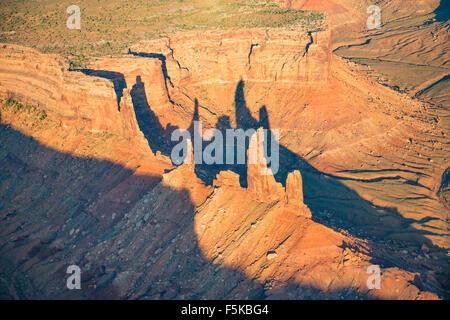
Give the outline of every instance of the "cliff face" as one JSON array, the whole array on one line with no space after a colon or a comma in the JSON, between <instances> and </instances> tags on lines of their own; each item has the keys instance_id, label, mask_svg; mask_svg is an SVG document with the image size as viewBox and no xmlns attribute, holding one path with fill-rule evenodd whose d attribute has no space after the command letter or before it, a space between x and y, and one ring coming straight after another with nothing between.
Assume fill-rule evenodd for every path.
<instances>
[{"instance_id":1,"label":"cliff face","mask_svg":"<svg viewBox=\"0 0 450 320\"><path fill-rule=\"evenodd\" d=\"M67 71L65 61L54 55L44 55L35 50L11 45L4 45L1 51L2 70L1 75L1 88L3 95L10 94L13 98L39 106L46 110L51 116L67 121L67 123L79 121L84 122L93 129L105 129L113 123L117 123L118 116L114 112L115 95L106 81L90 81L84 77ZM101 117L109 113L107 118Z\"/></svg>"},{"instance_id":2,"label":"cliff face","mask_svg":"<svg viewBox=\"0 0 450 320\"><path fill-rule=\"evenodd\" d=\"M224 113L223 104L231 105L234 94L221 95L228 98L215 99L223 90L232 92L237 82L241 79L250 83L271 85L275 83L284 86L300 88L313 87L317 89L327 85L329 75L330 53L330 39L327 30L310 34L297 31L268 31L255 29L241 31L193 33L183 33L167 39L145 42L130 49L135 58L105 59L94 63L89 69L68 71L64 61L56 56L41 54L31 49L8 45L1 49L2 69L0 75L1 91L4 96L8 94L22 101L37 104L65 123L81 125L93 130L104 130L123 135L133 131L117 105L126 99L139 77L145 88L146 103L152 107L165 127L170 121L173 125L188 125L193 109L194 92L207 92L211 95L205 98L213 100L204 116L213 124L214 114Z\"/></svg>"},{"instance_id":3,"label":"cliff face","mask_svg":"<svg viewBox=\"0 0 450 320\"><path fill-rule=\"evenodd\" d=\"M247 29L249 30L181 33L166 39L143 42L139 45L132 48L132 50L146 52L162 52L172 63L168 65L169 73L174 75L175 83L194 85L207 84L211 85L218 84L235 83L241 79L250 82L270 82L279 81L301 86L314 86L326 84L328 76L329 60L329 38L326 31L319 32L314 43L306 31L284 30Z\"/></svg>"}]
</instances>

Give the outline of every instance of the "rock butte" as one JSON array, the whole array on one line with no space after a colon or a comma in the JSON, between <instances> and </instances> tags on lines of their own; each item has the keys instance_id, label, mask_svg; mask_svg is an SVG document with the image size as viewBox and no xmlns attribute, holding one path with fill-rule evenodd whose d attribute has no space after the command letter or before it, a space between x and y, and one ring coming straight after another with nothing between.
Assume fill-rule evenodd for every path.
<instances>
[{"instance_id":1,"label":"rock butte","mask_svg":"<svg viewBox=\"0 0 450 320\"><path fill-rule=\"evenodd\" d=\"M142 42L130 48L129 56L97 59L88 70L68 70L65 59L8 43L0 47L0 94L45 110L51 119L34 125L30 115L2 111L1 139L2 183L0 187L3 223L0 253L9 276L24 281L20 292L8 287L7 297L106 298L338 298L431 299L448 297L448 263L445 250L449 248L445 206L435 194L448 160L445 131L428 105L375 83L354 65L332 54L332 34L330 26L325 31L257 30L185 32L162 39ZM260 176L261 163L246 167L247 187L242 187L238 173L222 169L211 184L205 184L194 165L173 166L159 142L153 145L140 120L141 112L148 112L159 122L155 132L163 140L171 127L188 128L195 113L195 99L198 99L198 116L205 128L215 127L220 117L228 117L230 127L253 127L267 116L270 127L281 130L280 166L284 170L278 175ZM84 287L79 292L68 292L62 282L68 262L81 265ZM382 265L382 289L368 291L366 268L373 263ZM426 255L415 249L401 255L404 240L429 247ZM330 9L341 14L349 0ZM305 1L301 3L319 6L325 2ZM287 5L300 6L300 1L284 1ZM423 195L418 200L410 194Z\"/></svg>"}]
</instances>

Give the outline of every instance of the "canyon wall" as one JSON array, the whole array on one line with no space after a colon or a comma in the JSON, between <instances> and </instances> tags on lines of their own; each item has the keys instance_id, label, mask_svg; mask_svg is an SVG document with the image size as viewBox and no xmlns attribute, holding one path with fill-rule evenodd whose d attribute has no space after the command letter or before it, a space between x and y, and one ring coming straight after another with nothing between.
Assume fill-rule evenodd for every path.
<instances>
[{"instance_id":1,"label":"canyon wall","mask_svg":"<svg viewBox=\"0 0 450 320\"><path fill-rule=\"evenodd\" d=\"M328 31L319 31L309 33L302 30L276 29L272 30L258 29L246 29L248 30L228 31L189 32L177 34L168 38L142 42L138 45L132 47L132 51L147 52L160 52L168 58L168 71L176 85L223 84L230 83L234 84L242 79L247 82L283 82L298 86L309 86L316 87L327 83L329 72L330 39Z\"/></svg>"},{"instance_id":2,"label":"canyon wall","mask_svg":"<svg viewBox=\"0 0 450 320\"><path fill-rule=\"evenodd\" d=\"M129 112L126 104L120 108L121 101L127 101L127 97L139 78L145 88L146 102L160 118L161 123L165 126L170 122L181 127L189 125L194 108L192 91L231 91L228 97L233 98L236 84L239 80L255 83L278 84L291 87L313 87L317 90L328 83L330 58L330 39L328 31L312 32L285 30L270 31L253 29L241 31L221 31L182 33L163 39L143 42L131 48L129 57L96 60L86 69L68 71L66 61L55 55L42 54L32 49L11 45L4 45L0 50L0 95L12 97L23 102L38 105L52 115L68 125L80 125L92 130L105 130L125 136L136 135L135 129L121 111ZM205 108L204 120L212 125L223 108L221 99Z\"/></svg>"}]
</instances>

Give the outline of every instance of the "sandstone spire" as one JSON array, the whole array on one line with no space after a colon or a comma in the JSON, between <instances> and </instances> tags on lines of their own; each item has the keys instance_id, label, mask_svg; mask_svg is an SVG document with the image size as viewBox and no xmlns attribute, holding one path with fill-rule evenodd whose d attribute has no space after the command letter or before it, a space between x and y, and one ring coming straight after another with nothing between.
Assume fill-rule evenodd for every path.
<instances>
[{"instance_id":1,"label":"sandstone spire","mask_svg":"<svg viewBox=\"0 0 450 320\"><path fill-rule=\"evenodd\" d=\"M304 204L302 176L299 170L294 171L289 173L286 180L285 198L286 206L285 210L291 211L295 211L296 214L310 218L312 217L311 213L308 207Z\"/></svg>"},{"instance_id":2,"label":"sandstone spire","mask_svg":"<svg viewBox=\"0 0 450 320\"><path fill-rule=\"evenodd\" d=\"M251 140L250 146L247 152L248 165L247 166L247 176L248 190L252 195L256 196L259 201L265 201L269 202L278 200L283 198L284 191L281 183L277 183L270 169L267 168L267 162L263 155L263 140L264 134L263 128L259 128L254 135Z\"/></svg>"},{"instance_id":3,"label":"sandstone spire","mask_svg":"<svg viewBox=\"0 0 450 320\"><path fill-rule=\"evenodd\" d=\"M281 183L276 182L274 175L267 166L267 162L264 156L263 150L264 132L260 127L252 138L247 154L248 163L247 168L247 181L248 185L247 190L249 194L259 201L266 202L280 201L285 203L285 210L294 213L299 216L303 216L311 218L311 213L308 207L304 204L302 176L298 169L288 174L286 181L286 186L284 189Z\"/></svg>"}]
</instances>

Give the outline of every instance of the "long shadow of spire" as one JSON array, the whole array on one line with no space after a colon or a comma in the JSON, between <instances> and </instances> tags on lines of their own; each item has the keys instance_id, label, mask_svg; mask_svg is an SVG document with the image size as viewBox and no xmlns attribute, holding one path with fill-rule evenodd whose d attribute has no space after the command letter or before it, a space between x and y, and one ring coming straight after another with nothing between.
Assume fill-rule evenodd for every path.
<instances>
[{"instance_id":1,"label":"long shadow of spire","mask_svg":"<svg viewBox=\"0 0 450 320\"><path fill-rule=\"evenodd\" d=\"M194 110L191 122L187 130L190 134L192 138L193 137L195 128L194 127L194 122L196 121L200 121L199 110L199 106L198 99L195 99L194 102Z\"/></svg>"},{"instance_id":2,"label":"long shadow of spire","mask_svg":"<svg viewBox=\"0 0 450 320\"><path fill-rule=\"evenodd\" d=\"M148 103L144 82L142 80L141 76L136 76L136 83L131 89L130 93L137 121L140 129L144 135L152 151L155 152L159 151L162 154L170 157L172 149L177 142L171 140L172 133L176 130L182 129L178 126L174 126L169 123L166 128L164 128L155 112L153 111ZM200 120L199 115L199 106L198 101L196 98L192 119L189 126L186 130L190 133L192 138L194 135L194 122Z\"/></svg>"},{"instance_id":3,"label":"long shadow of spire","mask_svg":"<svg viewBox=\"0 0 450 320\"><path fill-rule=\"evenodd\" d=\"M174 86L170 77L168 74L166 63L166 58L163 54L157 53L152 53L134 52L130 50L127 52L132 55L147 58L157 59L161 61L161 67L163 75L165 82L165 86L168 98L171 103L174 104L174 102L171 98L169 93L169 89L167 84L168 82L173 89Z\"/></svg>"},{"instance_id":4,"label":"long shadow of spire","mask_svg":"<svg viewBox=\"0 0 450 320\"><path fill-rule=\"evenodd\" d=\"M441 0L439 5L437 9L433 12L437 15L435 17L437 21L444 22L448 22L450 19L450 7L448 3L448 1L442 0Z\"/></svg>"},{"instance_id":5,"label":"long shadow of spire","mask_svg":"<svg viewBox=\"0 0 450 320\"><path fill-rule=\"evenodd\" d=\"M145 90L145 85L142 81L141 76L136 76L136 83L132 88L130 92L137 122L149 145L153 152L159 151L163 154L169 156L171 152L172 146L170 135L173 130L177 129L177 127L169 127L165 129L160 122L158 117L151 109L148 103L147 96Z\"/></svg>"}]
</instances>

